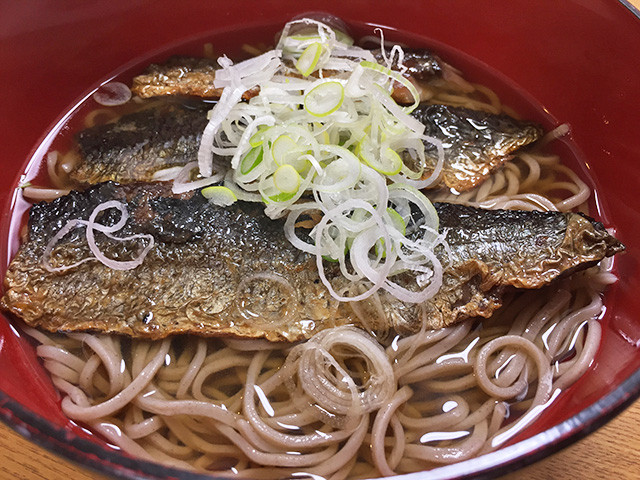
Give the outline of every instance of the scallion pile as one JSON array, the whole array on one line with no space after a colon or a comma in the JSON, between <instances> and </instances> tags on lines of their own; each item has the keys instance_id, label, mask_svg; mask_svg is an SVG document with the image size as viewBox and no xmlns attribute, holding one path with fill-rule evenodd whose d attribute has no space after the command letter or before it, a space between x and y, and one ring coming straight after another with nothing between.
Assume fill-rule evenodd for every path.
<instances>
[{"instance_id":1,"label":"scallion pile","mask_svg":"<svg viewBox=\"0 0 640 480\"><path fill-rule=\"evenodd\" d=\"M306 18L287 23L276 48L257 57L235 64L225 56L218 59L221 69L216 72L215 87L224 89L221 98L210 113L198 156L199 180L191 181L186 178L195 165L187 166L174 191L207 186L201 192L215 204L229 205L237 200L265 203L265 214L272 218L286 217L285 234L294 246L316 256L320 277L335 298L344 301L361 300L382 289L402 301L417 303L426 301L436 293L442 282L442 265L434 253L435 248L444 242L444 236L438 233L438 216L431 203L420 190L438 180L444 159L442 146L438 140L424 135L424 126L409 114L419 103L418 92L410 80L403 75L402 50L394 46L392 60L383 49L384 64L378 63L370 51L357 47L347 35L313 19ZM364 293L352 295L334 289L324 272L329 262L338 263L342 274L349 280L366 286ZM437 146L439 159L435 169L428 177L424 172L425 158L424 141ZM402 86L413 94L415 101L411 106L399 106L392 97L394 86ZM310 212L315 214L316 222L306 235L298 235L299 219ZM247 101L242 100L243 93L257 88L260 92ZM411 273L412 283L393 281L404 273Z\"/></svg>"}]
</instances>

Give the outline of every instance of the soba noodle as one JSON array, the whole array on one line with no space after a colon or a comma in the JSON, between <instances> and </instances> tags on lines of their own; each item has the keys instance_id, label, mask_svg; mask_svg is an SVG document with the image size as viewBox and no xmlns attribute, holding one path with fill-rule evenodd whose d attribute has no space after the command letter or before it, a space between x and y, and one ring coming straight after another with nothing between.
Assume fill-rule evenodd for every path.
<instances>
[{"instance_id":1,"label":"soba noodle","mask_svg":"<svg viewBox=\"0 0 640 480\"><path fill-rule=\"evenodd\" d=\"M91 334L49 334L29 328L25 329L40 344L36 350L63 396L62 409L67 416L88 426L112 444L138 457L178 467L217 474L262 479L315 475L334 480L384 476L424 470L459 461L499 448L534 420L557 396L589 368L599 344L601 330L598 319L603 309L601 297L604 288L616 278L609 272L610 261L540 290L511 295L497 314L481 323L473 319L435 332L424 329L409 337L378 337L350 326L323 331L308 342L292 346L261 341L180 337L154 342ZM491 208L558 210L585 209L590 191L586 185L554 155L523 152L475 190L466 193L436 192L431 198ZM498 112L505 111L497 96L485 87L469 84L459 78L448 88L432 92L432 101ZM383 312L379 299L373 298L366 308L355 304L352 308L365 324L376 325ZM64 166L49 165L57 189Z\"/></svg>"},{"instance_id":2,"label":"soba noodle","mask_svg":"<svg viewBox=\"0 0 640 480\"><path fill-rule=\"evenodd\" d=\"M600 328L597 318L602 310L601 291L614 278L601 266L541 291L514 295L497 315L479 325L473 320L439 331L423 331L409 337L393 339L384 351L370 334L347 326L323 332L311 341L292 347L256 342L257 350L251 350L252 341L234 342L192 338L176 338L157 343L88 334L50 335L29 328L28 332L42 344L36 350L63 396L62 409L70 418L87 424L114 444L135 455L174 466L249 477L284 478L303 471L331 479L355 475L375 476L409 472L466 459L500 446L534 419L549 402L587 370L599 344ZM505 419L522 419L503 427Z\"/></svg>"}]
</instances>

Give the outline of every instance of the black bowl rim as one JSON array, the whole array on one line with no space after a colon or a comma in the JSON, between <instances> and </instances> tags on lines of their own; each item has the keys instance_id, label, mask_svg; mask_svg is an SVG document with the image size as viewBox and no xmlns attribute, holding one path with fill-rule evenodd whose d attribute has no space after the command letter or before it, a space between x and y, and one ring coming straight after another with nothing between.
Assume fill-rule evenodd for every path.
<instances>
[{"instance_id":1,"label":"black bowl rim","mask_svg":"<svg viewBox=\"0 0 640 480\"><path fill-rule=\"evenodd\" d=\"M398 476L404 480L414 480L426 478L430 480L463 479L491 479L529 465L574 443L606 424L640 397L640 368L635 371L616 389L568 419L538 434L512 445L473 459L427 471ZM173 468L156 463L130 457L115 450L110 450L94 442L76 435L66 428L59 427L23 406L0 389L0 421L30 441L81 466L107 476L127 480L210 480L217 477ZM640 11L627 0L617 0L639 19Z\"/></svg>"}]
</instances>

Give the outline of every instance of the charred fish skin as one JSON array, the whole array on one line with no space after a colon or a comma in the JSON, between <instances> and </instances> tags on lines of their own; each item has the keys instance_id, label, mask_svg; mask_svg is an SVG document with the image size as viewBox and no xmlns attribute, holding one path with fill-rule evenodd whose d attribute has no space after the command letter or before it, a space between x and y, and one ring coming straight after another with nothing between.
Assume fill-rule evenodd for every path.
<instances>
[{"instance_id":1,"label":"charred fish skin","mask_svg":"<svg viewBox=\"0 0 640 480\"><path fill-rule=\"evenodd\" d=\"M52 331L95 331L154 339L184 333L206 336L230 336L285 341L300 341L323 329L346 324L363 325L347 304L335 301L319 278L314 257L291 246L285 238L281 221L272 221L264 215L261 205L238 202L228 209L211 205L197 192L172 196L169 184L121 184L105 183L32 208L29 223L29 240L20 247L5 276L5 293L0 306L22 318L26 323ZM440 328L472 316L490 317L508 288L537 288L560 276L591 265L625 248L598 223L576 213L491 211L444 203L436 205L452 253L449 258L438 252L445 266L444 284L436 296L422 305L406 304L382 293L386 324L375 326L384 332L392 328L403 334L419 331L425 318L429 328ZM87 218L98 204L111 199L126 203L130 216L128 225L118 236L145 233L153 235L156 244L139 267L126 271L113 270L93 260L64 272L50 272L43 267L42 259L47 243L70 219ZM53 266L69 265L90 255L82 226L64 237L50 255ZM138 242L114 243L102 237L99 246L111 259L128 260L142 249ZM332 263L325 273L336 289L349 286ZM97 219L101 224L114 224L120 217L114 209ZM415 280L408 275L393 279L415 289Z\"/></svg>"},{"instance_id":2,"label":"charred fish skin","mask_svg":"<svg viewBox=\"0 0 640 480\"><path fill-rule=\"evenodd\" d=\"M70 175L72 179L82 184L95 184L107 181L115 181L119 183L144 182L152 181L154 173L165 168L180 166L196 160L202 132L207 124L207 111L212 104L196 102L183 103L168 101L132 114L126 115L114 122L81 131L77 137L79 160ZM414 110L413 115L425 125L425 133L442 141L445 151L445 162L441 179L433 188L448 187L460 192L477 186L496 169L506 162L517 149L535 141L542 135L542 128L533 123L520 121L505 115L498 115L457 107L441 105L423 105ZM437 150L433 144L425 142L427 161L425 175L430 175L437 161ZM406 163L412 163L411 159L405 158Z\"/></svg>"},{"instance_id":3,"label":"charred fish skin","mask_svg":"<svg viewBox=\"0 0 640 480\"><path fill-rule=\"evenodd\" d=\"M142 98L147 98L166 95L173 95L196 96L206 98L219 98L223 90L214 87L215 71L218 67L217 62L211 59L180 56L175 56L160 64L151 64L143 74L133 78L131 91Z\"/></svg>"},{"instance_id":4,"label":"charred fish skin","mask_svg":"<svg viewBox=\"0 0 640 480\"><path fill-rule=\"evenodd\" d=\"M216 61L212 59L182 56L173 56L163 63L149 65L143 74L134 77L131 87L132 93L142 98L149 98L167 96L174 96L197 97L208 99L218 99L222 93L222 88L216 88L214 84L216 71L219 67ZM257 93L257 89L251 89L243 95L243 99L249 99Z\"/></svg>"},{"instance_id":5,"label":"charred fish skin","mask_svg":"<svg viewBox=\"0 0 640 480\"><path fill-rule=\"evenodd\" d=\"M437 78L441 78L445 73L446 69L451 68L432 52L426 49L419 49L403 47L402 65L405 67L404 74L417 80L422 81L428 81ZM384 65L385 61L380 48L372 52L378 63ZM397 64L392 67L397 70ZM390 52L386 54L389 57Z\"/></svg>"},{"instance_id":6,"label":"charred fish skin","mask_svg":"<svg viewBox=\"0 0 640 480\"><path fill-rule=\"evenodd\" d=\"M442 142L445 154L445 161L442 174L442 181L446 187L459 192L470 190L484 181L490 174L509 160L515 151L538 140L543 134L543 128L536 123L518 120L504 114L494 114L482 111L444 105L421 105L411 114L425 125L425 135L434 137ZM426 152L429 162L425 175L430 175L434 168L437 160L437 149L432 143L425 142Z\"/></svg>"},{"instance_id":7,"label":"charred fish skin","mask_svg":"<svg viewBox=\"0 0 640 480\"><path fill-rule=\"evenodd\" d=\"M580 265L585 269L601 260L624 250L623 244L607 232L603 224L581 213L569 212L552 212L509 210L485 210L458 204L434 203L440 219L440 229L447 232L447 240L452 251L450 260L455 266L471 262L481 262L487 264L493 276L487 282L529 289L539 288L561 275L567 275Z\"/></svg>"},{"instance_id":8,"label":"charred fish skin","mask_svg":"<svg viewBox=\"0 0 640 480\"><path fill-rule=\"evenodd\" d=\"M131 92L141 98L148 98L179 95L215 99L219 98L223 90L214 86L216 71L219 67L214 59L180 56L172 56L163 63L152 64L141 74L132 79ZM404 74L419 83L427 84L445 77L453 69L432 52L422 49L409 49L405 48L403 60ZM392 94L397 101L404 104L413 104L413 98L409 92L400 88ZM380 50L373 50L373 55L377 62L384 65L385 61ZM246 100L256 95L259 91L255 88L246 92L242 97ZM324 71L323 77L335 75L334 71ZM296 76L298 72L290 65L291 70L290 74ZM400 68L396 65L392 65L394 71Z\"/></svg>"},{"instance_id":9,"label":"charred fish skin","mask_svg":"<svg viewBox=\"0 0 640 480\"><path fill-rule=\"evenodd\" d=\"M142 74L134 77L131 87L132 93L142 98L177 95L202 97L207 98L219 98L222 92L222 88L215 88L214 83L216 70L220 68L216 61L212 59L182 56L172 56L163 63L151 64ZM420 81L427 81L433 78L441 78L447 67L437 56L428 50L414 49L404 49L404 58L403 65L407 68L405 73ZM380 50L374 50L373 55L380 64L384 64L384 59Z\"/></svg>"},{"instance_id":10,"label":"charred fish skin","mask_svg":"<svg viewBox=\"0 0 640 480\"><path fill-rule=\"evenodd\" d=\"M80 160L70 174L71 178L81 184L94 184L110 181L116 181L120 183L152 181L154 173L164 168L183 166L189 162L197 160L197 153L202 133L207 123L207 112L213 105L202 102L184 102L174 101L161 103L131 114L125 115L114 122L88 128L79 133L76 138L77 148Z\"/></svg>"},{"instance_id":11,"label":"charred fish skin","mask_svg":"<svg viewBox=\"0 0 640 480\"><path fill-rule=\"evenodd\" d=\"M395 318L394 328L399 332L410 333L419 329L424 318L428 328L441 328L471 317L489 317L499 308L506 293L515 289L538 289L572 273L595 265L603 259L624 251L624 245L607 231L603 224L581 213L575 213L504 210L487 210L458 204L434 203L440 219L439 231L448 233L446 237L450 250L443 278L443 285L437 295L430 302L420 305L400 304L389 299L387 307L390 317Z\"/></svg>"},{"instance_id":12,"label":"charred fish skin","mask_svg":"<svg viewBox=\"0 0 640 480\"><path fill-rule=\"evenodd\" d=\"M431 51L424 49L415 49L404 47L402 51L402 58L392 56L390 51L383 55L381 50L374 50L373 54L377 62L382 65L389 66L388 61L392 62L390 68L401 73L404 77L408 78L417 90L420 102L425 102L431 100L435 90L454 86L446 79L454 78L458 76L454 68L443 61ZM411 105L415 102L414 94L406 87L396 82L393 89L392 96L397 103L404 105Z\"/></svg>"},{"instance_id":13,"label":"charred fish skin","mask_svg":"<svg viewBox=\"0 0 640 480\"><path fill-rule=\"evenodd\" d=\"M6 293L2 305L32 325L52 331L95 331L155 339L182 333L223 336L263 338L274 341L292 341L310 337L315 332L347 321L336 314L337 304L319 281L313 259L291 246L284 237L282 222L272 221L260 212L260 205L240 203L228 208L220 208L209 203L199 192L177 196L172 195L170 185L158 184L147 185L133 184L121 186L106 182L85 192L74 192L53 202L34 205L29 222L29 241L20 249L5 279ZM97 205L110 199L125 202L131 216L126 228L118 236L146 233L154 235L155 245L141 265L134 270L120 271L111 269L98 262L87 262L67 272L50 273L42 265L42 256L48 240L72 218L87 218ZM67 265L90 256L83 228L78 228L62 240L52 252L51 262L54 266ZM116 244L103 237L99 246L111 259L128 260L142 247L134 242ZM112 209L97 221L109 225L118 220L119 214Z\"/></svg>"}]
</instances>

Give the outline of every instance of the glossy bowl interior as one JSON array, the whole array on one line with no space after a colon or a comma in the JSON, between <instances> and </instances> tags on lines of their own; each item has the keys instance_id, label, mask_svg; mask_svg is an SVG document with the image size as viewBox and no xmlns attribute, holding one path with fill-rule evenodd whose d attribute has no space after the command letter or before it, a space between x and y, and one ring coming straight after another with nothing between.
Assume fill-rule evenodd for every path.
<instances>
[{"instance_id":1,"label":"glossy bowl interior","mask_svg":"<svg viewBox=\"0 0 640 480\"><path fill-rule=\"evenodd\" d=\"M611 0L557 0L482 2L467 0L432 2L401 0L372 4L364 0L341 1L325 0L321 9L340 16L363 32L379 25L387 27L388 35L430 46L476 79L502 86L499 94L526 116L542 122L548 129L563 122L571 125L571 138L558 147L575 162L572 166L594 181L598 195L593 202L606 226L612 226L629 250L615 262L621 280L607 292L603 342L592 368L506 448L480 458L430 471L429 478L462 478L473 475L493 476L533 461L591 432L640 395L640 306L638 265L640 241L640 157L640 137L637 133L637 116L640 103L640 17L630 6ZM160 1L152 3L140 1L66 2L64 8L55 2L4 2L0 16L0 129L5 139L2 146L0 189L3 216L0 228L0 272L3 276L12 247L9 211L13 203L15 183L30 159L42 156L37 147L50 141L47 135L69 109L114 74L126 76L134 65L175 52L212 35L237 43L239 30L272 35L289 17L318 9L314 2L238 2ZM61 412L58 397L27 339L21 338L8 319L0 317L0 418L27 437L93 469L124 478L206 478L195 474L170 469L122 455L68 420Z\"/></svg>"}]
</instances>

